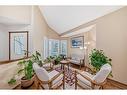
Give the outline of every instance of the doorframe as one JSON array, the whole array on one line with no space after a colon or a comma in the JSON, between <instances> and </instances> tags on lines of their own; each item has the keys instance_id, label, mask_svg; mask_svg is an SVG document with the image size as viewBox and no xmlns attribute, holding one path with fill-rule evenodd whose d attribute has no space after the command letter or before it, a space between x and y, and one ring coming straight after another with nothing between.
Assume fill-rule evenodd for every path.
<instances>
[{"instance_id":1,"label":"doorframe","mask_svg":"<svg viewBox=\"0 0 127 95\"><path fill-rule=\"evenodd\" d=\"M28 31L11 31L13 32L9 32L9 60L11 60L11 33L27 33L27 51L28 51L29 45L29 36ZM27 53L27 58L28 56L28 52Z\"/></svg>"}]
</instances>

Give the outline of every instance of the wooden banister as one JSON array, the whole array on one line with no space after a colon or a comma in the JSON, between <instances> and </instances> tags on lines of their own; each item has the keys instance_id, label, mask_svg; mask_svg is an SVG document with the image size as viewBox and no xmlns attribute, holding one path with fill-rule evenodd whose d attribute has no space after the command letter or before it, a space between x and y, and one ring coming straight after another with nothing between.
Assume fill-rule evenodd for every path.
<instances>
[{"instance_id":1,"label":"wooden banister","mask_svg":"<svg viewBox=\"0 0 127 95\"><path fill-rule=\"evenodd\" d=\"M27 58L22 58L11 60L0 61L0 65L3 64L7 64L8 63L17 61L30 58L31 57L25 57Z\"/></svg>"}]
</instances>

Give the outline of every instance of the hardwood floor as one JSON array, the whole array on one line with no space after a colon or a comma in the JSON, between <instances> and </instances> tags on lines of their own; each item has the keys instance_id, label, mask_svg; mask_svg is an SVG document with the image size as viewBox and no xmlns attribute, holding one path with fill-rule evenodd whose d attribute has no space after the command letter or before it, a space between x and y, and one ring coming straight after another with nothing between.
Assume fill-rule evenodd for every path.
<instances>
[{"instance_id":1,"label":"hardwood floor","mask_svg":"<svg viewBox=\"0 0 127 95\"><path fill-rule=\"evenodd\" d=\"M109 79L107 79L107 83L104 85L104 89L109 89L113 90L114 89L118 90L119 89L127 89L127 85L123 84L113 80ZM35 83L32 83L34 84L27 89L36 89ZM15 89L22 89L21 86L22 85L19 85L14 88ZM71 63L71 67L78 69L79 67L75 65L72 65ZM84 70L83 66L81 69L82 70Z\"/></svg>"},{"instance_id":2,"label":"hardwood floor","mask_svg":"<svg viewBox=\"0 0 127 95\"><path fill-rule=\"evenodd\" d=\"M111 90L116 89L114 90L123 89L127 89L127 86L123 84L121 84L112 80L108 79L106 85L105 83L104 89L108 89L106 90L110 89ZM29 89L35 89L36 91L36 87L34 83L33 85L26 89L26 90ZM13 89L22 89L20 84L15 88Z\"/></svg>"}]
</instances>

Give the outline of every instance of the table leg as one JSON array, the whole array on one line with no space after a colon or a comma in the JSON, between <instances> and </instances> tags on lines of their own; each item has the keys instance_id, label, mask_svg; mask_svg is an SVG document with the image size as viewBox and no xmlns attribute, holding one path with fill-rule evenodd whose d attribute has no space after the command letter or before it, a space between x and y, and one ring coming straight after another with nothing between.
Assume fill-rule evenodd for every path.
<instances>
[{"instance_id":1,"label":"table leg","mask_svg":"<svg viewBox=\"0 0 127 95\"><path fill-rule=\"evenodd\" d=\"M68 65L68 72L69 70L69 63Z\"/></svg>"},{"instance_id":2,"label":"table leg","mask_svg":"<svg viewBox=\"0 0 127 95\"><path fill-rule=\"evenodd\" d=\"M64 70L64 64L63 66L63 72Z\"/></svg>"},{"instance_id":3,"label":"table leg","mask_svg":"<svg viewBox=\"0 0 127 95\"><path fill-rule=\"evenodd\" d=\"M61 65L61 71L62 69L62 63Z\"/></svg>"}]
</instances>

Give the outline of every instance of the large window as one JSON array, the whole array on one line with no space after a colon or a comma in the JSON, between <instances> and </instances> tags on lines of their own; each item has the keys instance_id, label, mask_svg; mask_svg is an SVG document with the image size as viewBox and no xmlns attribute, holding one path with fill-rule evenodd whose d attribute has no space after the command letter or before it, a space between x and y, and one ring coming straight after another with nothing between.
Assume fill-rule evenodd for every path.
<instances>
[{"instance_id":1,"label":"large window","mask_svg":"<svg viewBox=\"0 0 127 95\"><path fill-rule=\"evenodd\" d=\"M67 40L61 40L61 51L60 49L61 52L60 53L67 56Z\"/></svg>"},{"instance_id":2,"label":"large window","mask_svg":"<svg viewBox=\"0 0 127 95\"><path fill-rule=\"evenodd\" d=\"M48 57L49 56L53 56L57 55L62 54L67 56L67 40L61 40L53 39L49 39L46 37L44 37L44 59Z\"/></svg>"},{"instance_id":3,"label":"large window","mask_svg":"<svg viewBox=\"0 0 127 95\"><path fill-rule=\"evenodd\" d=\"M49 56L52 56L59 55L59 40L51 39L49 39Z\"/></svg>"},{"instance_id":4,"label":"large window","mask_svg":"<svg viewBox=\"0 0 127 95\"><path fill-rule=\"evenodd\" d=\"M48 38L46 37L44 37L44 58L45 60L48 56Z\"/></svg>"}]
</instances>

